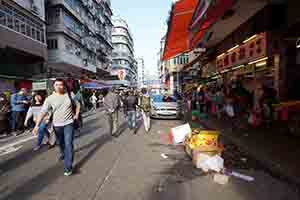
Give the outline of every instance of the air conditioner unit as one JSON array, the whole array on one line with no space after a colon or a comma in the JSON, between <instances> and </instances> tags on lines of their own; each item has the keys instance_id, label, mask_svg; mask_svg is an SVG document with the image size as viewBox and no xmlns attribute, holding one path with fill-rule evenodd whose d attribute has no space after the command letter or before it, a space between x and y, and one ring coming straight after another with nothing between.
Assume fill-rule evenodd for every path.
<instances>
[{"instance_id":1,"label":"air conditioner unit","mask_svg":"<svg viewBox=\"0 0 300 200\"><path fill-rule=\"evenodd\" d=\"M80 56L81 52L80 48L76 48L75 54L78 56Z\"/></svg>"},{"instance_id":2,"label":"air conditioner unit","mask_svg":"<svg viewBox=\"0 0 300 200\"><path fill-rule=\"evenodd\" d=\"M83 60L83 64L86 66L88 66L88 59L86 58L84 59Z\"/></svg>"}]
</instances>

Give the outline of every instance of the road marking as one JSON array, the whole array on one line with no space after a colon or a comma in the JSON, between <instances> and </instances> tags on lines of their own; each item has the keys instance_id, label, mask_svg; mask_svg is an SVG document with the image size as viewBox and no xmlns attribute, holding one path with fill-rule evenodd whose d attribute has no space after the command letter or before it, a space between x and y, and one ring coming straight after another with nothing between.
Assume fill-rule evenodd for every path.
<instances>
[{"instance_id":1,"label":"road marking","mask_svg":"<svg viewBox=\"0 0 300 200\"><path fill-rule=\"evenodd\" d=\"M14 147L13 146L6 148L8 149L3 150L2 154L0 150L0 157L5 155L18 151L19 150L24 146L20 145L22 146Z\"/></svg>"},{"instance_id":2,"label":"road marking","mask_svg":"<svg viewBox=\"0 0 300 200\"><path fill-rule=\"evenodd\" d=\"M97 189L93 195L91 199L91 200L95 200L99 194L100 196L104 191L104 187L109 180L113 174L114 170L118 167L118 165L121 160L123 152L125 151L125 147L130 137L128 137L126 141L126 137L124 140L125 140L125 144L122 144L122 141L120 141L121 147L119 151L118 155L109 171L104 179L101 179L101 181Z\"/></svg>"},{"instance_id":3,"label":"road marking","mask_svg":"<svg viewBox=\"0 0 300 200\"><path fill-rule=\"evenodd\" d=\"M11 147L22 144L33 139L37 138L37 136L32 136L22 139L18 140L18 141L11 143L5 145L0 147L0 152L5 150Z\"/></svg>"}]
</instances>

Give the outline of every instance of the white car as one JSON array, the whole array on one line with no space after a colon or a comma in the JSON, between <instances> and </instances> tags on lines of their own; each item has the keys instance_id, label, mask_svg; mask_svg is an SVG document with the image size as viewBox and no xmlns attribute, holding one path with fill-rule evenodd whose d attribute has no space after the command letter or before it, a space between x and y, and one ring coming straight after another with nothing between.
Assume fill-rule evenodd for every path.
<instances>
[{"instance_id":1,"label":"white car","mask_svg":"<svg viewBox=\"0 0 300 200\"><path fill-rule=\"evenodd\" d=\"M180 102L178 102L176 97L172 96L157 95L153 95L151 99L151 116L152 118L163 119L180 119L181 117L181 109Z\"/></svg>"}]
</instances>

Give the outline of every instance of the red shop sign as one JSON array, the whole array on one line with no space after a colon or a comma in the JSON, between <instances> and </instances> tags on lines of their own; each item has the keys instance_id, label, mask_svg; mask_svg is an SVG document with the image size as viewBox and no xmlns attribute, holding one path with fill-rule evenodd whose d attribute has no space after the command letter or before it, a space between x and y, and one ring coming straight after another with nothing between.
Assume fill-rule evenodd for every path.
<instances>
[{"instance_id":1,"label":"red shop sign","mask_svg":"<svg viewBox=\"0 0 300 200\"><path fill-rule=\"evenodd\" d=\"M254 38L246 42L229 52L227 52L220 56L216 59L216 63L217 71L219 71L243 64L250 63L248 62L254 61L261 58L266 57L267 53L266 42L267 44L266 36L266 32L259 34Z\"/></svg>"}]
</instances>

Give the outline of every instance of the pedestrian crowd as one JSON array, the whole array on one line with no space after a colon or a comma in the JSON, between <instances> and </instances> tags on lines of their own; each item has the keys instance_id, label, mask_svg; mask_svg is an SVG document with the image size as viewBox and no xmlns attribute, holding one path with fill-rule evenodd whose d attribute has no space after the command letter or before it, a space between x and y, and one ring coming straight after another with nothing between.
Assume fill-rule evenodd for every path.
<instances>
[{"instance_id":1,"label":"pedestrian crowd","mask_svg":"<svg viewBox=\"0 0 300 200\"><path fill-rule=\"evenodd\" d=\"M278 103L276 91L272 88L270 88L262 84L257 84L253 90L251 91L245 87L241 81L235 80L226 85L221 85L215 84L196 86L190 91L184 94L185 99L188 112L192 111L192 114L200 117L206 118L208 114L217 116L220 119L229 118L233 123L233 127L240 128L245 128L245 122L253 126L270 125L274 117L274 113L272 104Z\"/></svg>"},{"instance_id":2,"label":"pedestrian crowd","mask_svg":"<svg viewBox=\"0 0 300 200\"><path fill-rule=\"evenodd\" d=\"M127 119L129 128L135 135L137 132L137 118L139 112L143 117L145 129L148 133L150 129L150 104L151 100L146 89L143 89L140 93L133 89L120 92L113 88L107 89L100 91L91 91L83 94L81 88L71 91L67 86L66 82L62 79L56 79L53 86L54 92L48 96L45 92L35 92L30 95L27 89L23 88L18 92L9 96L6 94L0 94L0 134L6 133L10 133L17 136L23 133L27 130L37 136L36 146L32 150L37 151L43 146L45 135L49 149L53 148L57 143L60 151L59 160L64 161L64 176L70 176L73 172L74 148L73 142L74 138L74 134L76 130L80 131L83 126L82 114L86 109L92 112L96 112L98 107L103 107L108 119L109 129L109 133L113 136L119 136L119 111L123 109L123 113Z\"/></svg>"},{"instance_id":3,"label":"pedestrian crowd","mask_svg":"<svg viewBox=\"0 0 300 200\"><path fill-rule=\"evenodd\" d=\"M131 131L135 134L137 133L137 117L140 116L139 113L141 114L143 119L145 130L147 132L149 132L151 127L150 122L151 100L150 96L146 88L143 88L140 93L137 90L131 89L125 91L117 92L112 89L109 92L105 97L103 103L107 116L108 114L110 125L110 133L113 135L118 135L118 121L119 111L122 110L128 122L128 126Z\"/></svg>"}]
</instances>

